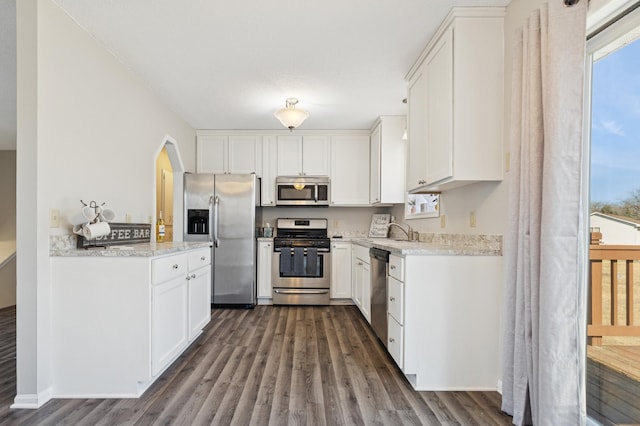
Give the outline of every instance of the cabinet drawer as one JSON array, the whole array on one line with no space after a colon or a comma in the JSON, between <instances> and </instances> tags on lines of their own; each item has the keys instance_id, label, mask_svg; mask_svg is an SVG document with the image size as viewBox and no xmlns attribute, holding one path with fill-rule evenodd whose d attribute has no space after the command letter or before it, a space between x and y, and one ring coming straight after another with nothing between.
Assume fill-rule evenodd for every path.
<instances>
[{"instance_id":1,"label":"cabinet drawer","mask_svg":"<svg viewBox=\"0 0 640 426\"><path fill-rule=\"evenodd\" d=\"M403 352L404 348L403 335L403 326L398 323L394 318L389 315L388 318L388 344L387 348L389 353L392 357L400 369L403 369Z\"/></svg>"},{"instance_id":2,"label":"cabinet drawer","mask_svg":"<svg viewBox=\"0 0 640 426\"><path fill-rule=\"evenodd\" d=\"M394 255L390 255L389 260L389 275L395 278L400 281L404 282L404 258Z\"/></svg>"},{"instance_id":3,"label":"cabinet drawer","mask_svg":"<svg viewBox=\"0 0 640 426\"><path fill-rule=\"evenodd\" d=\"M187 254L176 255L164 257L152 260L152 280L153 284L157 284L179 276L184 276L186 279L187 271L187 265L188 263Z\"/></svg>"},{"instance_id":4,"label":"cabinet drawer","mask_svg":"<svg viewBox=\"0 0 640 426\"><path fill-rule=\"evenodd\" d=\"M392 277L388 277L388 312L400 325L404 325L404 313L403 286L404 284Z\"/></svg>"},{"instance_id":5,"label":"cabinet drawer","mask_svg":"<svg viewBox=\"0 0 640 426\"><path fill-rule=\"evenodd\" d=\"M369 249L369 248L355 244L352 246L353 254L354 258L358 258L368 264L370 264Z\"/></svg>"},{"instance_id":6,"label":"cabinet drawer","mask_svg":"<svg viewBox=\"0 0 640 426\"><path fill-rule=\"evenodd\" d=\"M203 266L209 265L211 262L211 248L203 248L205 249L200 249L192 251L188 253L188 267L190 271L197 269Z\"/></svg>"}]
</instances>

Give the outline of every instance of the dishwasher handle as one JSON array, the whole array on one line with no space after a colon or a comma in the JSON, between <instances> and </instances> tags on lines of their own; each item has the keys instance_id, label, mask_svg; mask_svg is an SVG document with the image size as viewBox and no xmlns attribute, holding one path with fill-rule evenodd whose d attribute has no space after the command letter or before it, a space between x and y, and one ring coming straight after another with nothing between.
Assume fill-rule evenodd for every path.
<instances>
[{"instance_id":1,"label":"dishwasher handle","mask_svg":"<svg viewBox=\"0 0 640 426\"><path fill-rule=\"evenodd\" d=\"M371 259L375 259L381 261L388 264L389 260L390 253L391 252L373 247L371 248L370 249L369 254Z\"/></svg>"}]
</instances>

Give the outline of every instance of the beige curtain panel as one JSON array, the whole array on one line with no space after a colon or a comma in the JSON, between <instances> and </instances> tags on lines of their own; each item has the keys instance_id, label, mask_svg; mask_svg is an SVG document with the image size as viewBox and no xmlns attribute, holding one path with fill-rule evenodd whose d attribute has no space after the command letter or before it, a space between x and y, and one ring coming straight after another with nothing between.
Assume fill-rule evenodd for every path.
<instances>
[{"instance_id":1,"label":"beige curtain panel","mask_svg":"<svg viewBox=\"0 0 640 426\"><path fill-rule=\"evenodd\" d=\"M585 315L584 290L579 287L581 245L585 244L581 229L583 204L589 201L581 199L583 100L586 48L586 24L587 0L566 8L562 0L552 0L533 13L521 30L514 52L511 134L512 165L509 200L509 227L505 241L505 280L503 360L503 410L512 415L514 424L579 425L586 423L585 382Z\"/></svg>"}]
</instances>

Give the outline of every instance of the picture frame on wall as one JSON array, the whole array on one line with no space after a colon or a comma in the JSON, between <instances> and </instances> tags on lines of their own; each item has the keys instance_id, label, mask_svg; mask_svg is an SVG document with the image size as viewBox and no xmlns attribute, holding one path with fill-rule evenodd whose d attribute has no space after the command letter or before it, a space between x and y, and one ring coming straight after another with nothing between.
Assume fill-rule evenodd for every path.
<instances>
[{"instance_id":1,"label":"picture frame on wall","mask_svg":"<svg viewBox=\"0 0 640 426\"><path fill-rule=\"evenodd\" d=\"M405 207L405 219L428 218L440 217L441 193L430 193L410 194L408 193L406 198Z\"/></svg>"}]
</instances>

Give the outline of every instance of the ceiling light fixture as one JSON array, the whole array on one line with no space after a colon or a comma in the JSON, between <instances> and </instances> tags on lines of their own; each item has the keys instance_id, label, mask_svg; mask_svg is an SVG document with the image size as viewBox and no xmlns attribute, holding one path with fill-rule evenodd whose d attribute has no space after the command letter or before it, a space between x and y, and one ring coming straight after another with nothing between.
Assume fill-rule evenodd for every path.
<instances>
[{"instance_id":1,"label":"ceiling light fixture","mask_svg":"<svg viewBox=\"0 0 640 426\"><path fill-rule=\"evenodd\" d=\"M299 127L309 116L309 112L304 110L296 109L295 106L299 101L295 98L286 98L286 107L278 110L274 113L275 117L286 127L291 131L295 128Z\"/></svg>"}]
</instances>

